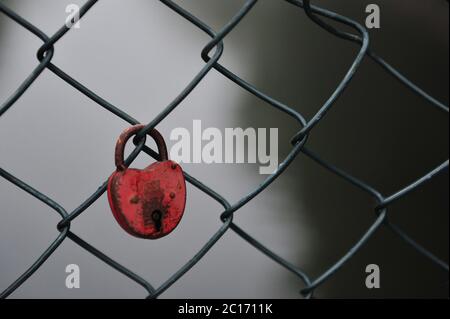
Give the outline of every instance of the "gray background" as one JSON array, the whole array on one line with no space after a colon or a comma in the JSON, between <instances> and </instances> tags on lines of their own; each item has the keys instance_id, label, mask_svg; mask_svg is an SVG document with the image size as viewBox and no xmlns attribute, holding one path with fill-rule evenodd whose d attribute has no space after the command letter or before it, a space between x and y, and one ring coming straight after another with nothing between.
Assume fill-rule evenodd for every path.
<instances>
[{"instance_id":1,"label":"gray background","mask_svg":"<svg viewBox=\"0 0 450 319\"><path fill-rule=\"evenodd\" d=\"M204 65L199 53L210 38L157 1L129 1L109 0L97 3L81 22L81 28L71 31L56 44L53 63L101 96L143 122L153 119ZM448 158L448 118L406 89L367 58L349 88L327 116L315 129L308 143L322 157L389 194L411 182ZM70 211L95 191L113 170L113 150L117 136L127 125L46 70L23 96L0 120L0 166L45 193ZM301 155L286 173L261 195L237 212L235 221L252 235L315 278L347 251L375 219L372 199ZM225 53L220 61L231 70L260 89L310 117L328 97L343 76L357 51L353 44L337 39L312 23L301 10L281 1L262 0L225 40ZM379 3L382 11L381 30L370 31L373 48L390 63L438 99L448 104L448 3L438 0L323 1L316 3L363 22L365 5ZM219 218L222 208L215 202L189 185L186 213L179 227L171 235L157 241L135 239L122 231L111 215L105 195L72 223L72 230L92 245L158 286L189 259L221 225ZM448 274L417 253L386 229L381 229L357 255L315 293L319 297L448 297ZM197 265L160 297L166 298L297 298L302 282L229 231ZM193 119L201 119L204 127L279 127L280 161L290 149L289 139L298 129L296 123L244 91L213 70L183 103L157 128L167 137L173 127L191 128ZM13 298L140 298L145 296L143 289L67 239L41 268L13 294ZM60 216L4 179L0 179L0 289L4 289L20 275L58 235L55 228ZM393 205L389 217L420 243L448 262L448 172L418 191ZM5 100L37 64L35 54L41 43L38 38L0 14L0 99ZM187 171L234 202L262 182L257 165L183 164ZM2 1L51 36L65 22L65 5L82 1ZM244 2L235 0L192 0L177 2L217 30L223 26ZM375 263L381 267L381 290L368 290L365 286L365 265ZM71 263L79 264L81 272L81 289L65 288L65 266ZM143 154L132 166L143 167L151 161Z\"/></svg>"}]
</instances>

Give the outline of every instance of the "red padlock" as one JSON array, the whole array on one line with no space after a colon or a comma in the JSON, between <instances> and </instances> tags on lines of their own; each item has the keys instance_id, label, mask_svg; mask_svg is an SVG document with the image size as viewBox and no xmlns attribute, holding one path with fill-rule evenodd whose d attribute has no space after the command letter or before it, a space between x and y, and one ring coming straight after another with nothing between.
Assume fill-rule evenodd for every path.
<instances>
[{"instance_id":1,"label":"red padlock","mask_svg":"<svg viewBox=\"0 0 450 319\"><path fill-rule=\"evenodd\" d=\"M140 131L145 125L135 125L125 130L118 139L115 150L115 157L116 171L109 177L107 190L109 203L114 216L122 228L132 235L140 238L155 239L162 237L170 233L179 223L183 215L186 199L186 186L182 169L176 162L168 160L168 155L166 145L160 133L155 128L148 133L155 141L162 161L150 165L143 170L126 167L124 163L124 151L125 145L129 138Z\"/></svg>"}]
</instances>

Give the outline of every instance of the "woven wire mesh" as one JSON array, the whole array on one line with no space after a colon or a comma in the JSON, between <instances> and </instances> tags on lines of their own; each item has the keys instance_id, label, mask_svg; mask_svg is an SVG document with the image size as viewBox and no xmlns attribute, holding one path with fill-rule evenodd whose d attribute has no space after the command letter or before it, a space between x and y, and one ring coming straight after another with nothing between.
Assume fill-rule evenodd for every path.
<instances>
[{"instance_id":1,"label":"woven wire mesh","mask_svg":"<svg viewBox=\"0 0 450 319\"><path fill-rule=\"evenodd\" d=\"M291 140L292 148L275 172L264 180L258 187L232 205L222 196L194 177L185 172L186 181L222 205L224 209L220 216L223 224L193 257L159 287L155 287L144 279L106 255L78 236L70 230L71 223L105 193L107 185L106 181L90 196L75 209L69 213L55 201L0 167L0 175L7 180L44 203L60 215L61 219L57 226L59 233L53 242L25 272L0 294L0 298L6 298L35 273L61 244L64 240L69 239L144 288L148 294L147 298L156 298L170 287L196 264L217 242L230 229L261 252L301 279L305 285L300 292L304 297L311 298L315 290L332 276L354 255L358 252L380 227L387 227L421 254L432 261L435 265L448 272L448 265L419 244L399 227L388 219L388 210L390 205L406 196L447 169L449 164L448 160L431 170L426 174L392 194L384 195L372 186L327 162L306 147L308 137L348 86L364 58L368 57L405 86L405 88L426 100L432 106L442 111L443 116L448 116L448 107L422 90L374 52L369 45L369 35L365 27L349 18L323 8L312 5L307 1L285 0L295 8L303 9L309 18L326 31L343 40L352 42L359 46L359 52L344 77L323 106L308 120L295 110L262 92L230 71L219 62L224 49L223 40L253 8L258 0L247 0L222 29L217 32L186 10L169 0L159 0L165 5L209 35L211 39L202 50L201 55L205 63L202 68L181 93L139 132L134 139L135 148L126 160L128 166L142 151L158 161L160 155L145 144L145 135L167 117L192 91L213 68L239 86L278 110L287 114L298 122L299 131ZM300 268L270 250L237 225L232 219L235 213L264 190L277 178L281 175L300 153L310 158L326 169L337 175L358 189L369 194L376 200L374 221L359 240L336 262L328 267L317 278L312 278ZM37 53L39 64L12 95L0 107L0 116L5 114L40 75L44 69L48 69L61 79L104 108L132 125L140 122L99 96L53 64L54 45L71 29L65 25L50 37L0 2L0 11L43 41ZM89 0L80 9L80 19L84 16L98 0ZM356 33L344 32L327 23L327 20L352 28Z\"/></svg>"}]
</instances>

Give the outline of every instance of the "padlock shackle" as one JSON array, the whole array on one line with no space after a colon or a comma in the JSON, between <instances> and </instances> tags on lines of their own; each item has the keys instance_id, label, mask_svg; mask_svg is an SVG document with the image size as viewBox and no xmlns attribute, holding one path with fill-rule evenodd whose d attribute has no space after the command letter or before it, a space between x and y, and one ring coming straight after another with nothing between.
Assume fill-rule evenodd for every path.
<instances>
[{"instance_id":1,"label":"padlock shackle","mask_svg":"<svg viewBox=\"0 0 450 319\"><path fill-rule=\"evenodd\" d=\"M127 168L124 162L124 152L127 141L146 126L142 124L138 124L128 128L122 132L117 141L115 149L115 163L117 171L122 171ZM157 130L153 128L150 132L146 133L153 138L157 145L159 156L160 154L160 161L164 161L168 160L168 154L166 144L161 134Z\"/></svg>"}]
</instances>

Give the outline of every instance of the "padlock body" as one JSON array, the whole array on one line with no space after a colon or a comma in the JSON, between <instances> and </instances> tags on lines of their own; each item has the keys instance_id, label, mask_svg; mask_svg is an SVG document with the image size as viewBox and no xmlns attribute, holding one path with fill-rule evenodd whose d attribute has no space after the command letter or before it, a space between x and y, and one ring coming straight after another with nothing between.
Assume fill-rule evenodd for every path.
<instances>
[{"instance_id":1,"label":"padlock body","mask_svg":"<svg viewBox=\"0 0 450 319\"><path fill-rule=\"evenodd\" d=\"M185 181L181 167L175 162L168 160L161 162L155 162L143 170L131 168L114 172L108 180L108 200L113 214L116 219L122 228L132 235L140 238L155 239L162 237L168 234L177 226L181 219L184 211L186 200L186 188Z\"/></svg>"}]
</instances>

